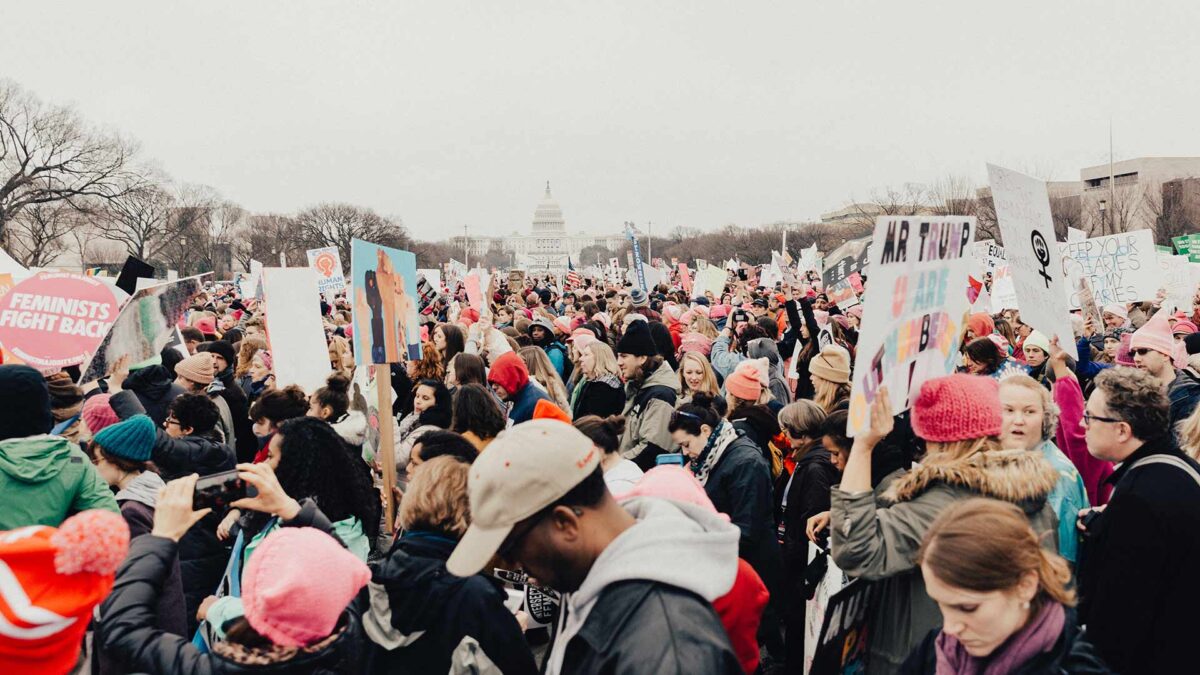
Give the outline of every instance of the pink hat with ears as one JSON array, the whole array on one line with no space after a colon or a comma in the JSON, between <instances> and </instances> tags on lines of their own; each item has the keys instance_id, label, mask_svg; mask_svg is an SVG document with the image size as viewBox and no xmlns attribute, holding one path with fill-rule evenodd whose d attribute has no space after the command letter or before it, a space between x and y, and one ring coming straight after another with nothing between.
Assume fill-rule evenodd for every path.
<instances>
[{"instance_id":1,"label":"pink hat with ears","mask_svg":"<svg viewBox=\"0 0 1200 675\"><path fill-rule=\"evenodd\" d=\"M620 501L640 497L650 497L670 500L698 506L712 513L718 513L704 488L691 472L679 466L661 465L647 471L628 492L615 496ZM725 520L729 520L728 514L720 514Z\"/></svg>"}]
</instances>

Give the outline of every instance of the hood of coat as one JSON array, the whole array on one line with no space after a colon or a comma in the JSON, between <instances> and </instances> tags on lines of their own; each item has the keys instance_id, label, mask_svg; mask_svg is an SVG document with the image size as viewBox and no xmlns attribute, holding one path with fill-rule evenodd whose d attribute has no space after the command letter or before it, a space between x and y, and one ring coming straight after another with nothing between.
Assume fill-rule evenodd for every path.
<instances>
[{"instance_id":1,"label":"hood of coat","mask_svg":"<svg viewBox=\"0 0 1200 675\"><path fill-rule=\"evenodd\" d=\"M366 438L367 426L367 421L365 416L362 412L355 410L350 410L337 421L331 425L336 432L345 440L353 446L359 446L363 444Z\"/></svg>"},{"instance_id":2,"label":"hood of coat","mask_svg":"<svg viewBox=\"0 0 1200 675\"><path fill-rule=\"evenodd\" d=\"M171 387L173 380L166 368L160 365L153 365L131 372L122 385L122 388L139 393L156 401L167 394Z\"/></svg>"},{"instance_id":3,"label":"hood of coat","mask_svg":"<svg viewBox=\"0 0 1200 675\"><path fill-rule=\"evenodd\" d=\"M69 458L74 444L61 436L39 435L22 438L14 438L0 441L0 471L21 482L32 483L44 482L56 476L61 472Z\"/></svg>"},{"instance_id":4,"label":"hood of coat","mask_svg":"<svg viewBox=\"0 0 1200 675\"><path fill-rule=\"evenodd\" d=\"M679 378L669 364L664 360L655 371L650 374L647 378L638 385L634 393L638 390L653 386L666 386L675 391L677 396L680 391L680 385ZM627 384L627 393L635 385L632 382Z\"/></svg>"},{"instance_id":5,"label":"hood of coat","mask_svg":"<svg viewBox=\"0 0 1200 675\"><path fill-rule=\"evenodd\" d=\"M884 498L893 502L909 501L936 484L965 488L984 496L1014 503L1028 512L1039 509L1058 481L1059 475L1039 451L1017 450L998 450L981 452L952 462L937 464L923 464L897 479L885 493Z\"/></svg>"},{"instance_id":6,"label":"hood of coat","mask_svg":"<svg viewBox=\"0 0 1200 675\"><path fill-rule=\"evenodd\" d=\"M144 471L125 487L117 492L115 498L118 502L125 501L135 501L152 508L156 507L158 492L165 484L161 477L156 473L149 471Z\"/></svg>"},{"instance_id":7,"label":"hood of coat","mask_svg":"<svg viewBox=\"0 0 1200 675\"><path fill-rule=\"evenodd\" d=\"M529 375L528 370L520 356L513 352L507 352L494 361L488 373L488 382L500 385L511 396L525 387L529 382Z\"/></svg>"}]
</instances>

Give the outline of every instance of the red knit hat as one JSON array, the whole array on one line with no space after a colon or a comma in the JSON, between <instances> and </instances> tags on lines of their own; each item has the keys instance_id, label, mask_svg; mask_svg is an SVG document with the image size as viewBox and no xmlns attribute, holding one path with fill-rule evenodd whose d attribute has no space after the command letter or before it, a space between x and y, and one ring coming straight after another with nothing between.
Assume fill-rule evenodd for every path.
<instances>
[{"instance_id":1,"label":"red knit hat","mask_svg":"<svg viewBox=\"0 0 1200 675\"><path fill-rule=\"evenodd\" d=\"M1001 411L998 396L998 382L991 377L961 374L926 380L912 404L912 427L917 436L926 441L937 442L951 442L999 435L1001 428Z\"/></svg>"},{"instance_id":2,"label":"red knit hat","mask_svg":"<svg viewBox=\"0 0 1200 675\"><path fill-rule=\"evenodd\" d=\"M496 359L488 373L487 379L489 383L500 385L504 390L510 394L516 393L525 387L529 381L528 369L523 359L514 352L509 351Z\"/></svg>"},{"instance_id":3,"label":"red knit hat","mask_svg":"<svg viewBox=\"0 0 1200 675\"><path fill-rule=\"evenodd\" d=\"M129 544L129 528L119 514L90 509L69 518L58 528L36 526L7 531L0 538L0 569L13 584L0 584L0 614L9 626L0 630L0 673L63 673L71 671L79 657L80 647L94 607L110 593L117 568L126 555Z\"/></svg>"}]
</instances>

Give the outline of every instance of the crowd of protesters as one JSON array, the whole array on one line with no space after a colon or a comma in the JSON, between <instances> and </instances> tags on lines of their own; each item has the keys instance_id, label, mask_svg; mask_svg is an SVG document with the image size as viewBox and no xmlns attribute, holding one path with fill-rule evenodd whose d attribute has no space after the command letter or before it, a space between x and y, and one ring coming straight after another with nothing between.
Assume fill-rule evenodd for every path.
<instances>
[{"instance_id":1,"label":"crowd of protesters","mask_svg":"<svg viewBox=\"0 0 1200 675\"><path fill-rule=\"evenodd\" d=\"M867 673L1194 673L1188 640L1200 587L1190 570L1200 557L1200 338L1197 317L1143 303L1105 306L1098 321L1075 316L1077 359L1011 311L964 317L957 373L923 382L904 412L893 417L886 390L876 397L867 432L846 436L848 407L863 306L831 303L811 276L765 289L731 276L725 288L693 298L678 281L646 289L589 278L565 289L554 276L530 277L521 288L489 288L482 307L472 307L463 288L445 289L422 310L421 359L372 369L354 365L351 308L343 296L321 302L332 375L319 390L278 385L264 318L270 307L219 283L194 300L178 344L133 367L123 358L100 381L77 384L78 369L42 371L18 364L0 368L0 672L209 673L242 672L521 673L804 673L814 586L833 570L873 587L865 644ZM196 481L230 470L255 490L227 507L193 509ZM390 530L382 498L386 469L395 469L397 514ZM393 409L374 410L376 387L393 389ZM379 452L381 424L391 427L392 451Z\"/></svg>"}]
</instances>

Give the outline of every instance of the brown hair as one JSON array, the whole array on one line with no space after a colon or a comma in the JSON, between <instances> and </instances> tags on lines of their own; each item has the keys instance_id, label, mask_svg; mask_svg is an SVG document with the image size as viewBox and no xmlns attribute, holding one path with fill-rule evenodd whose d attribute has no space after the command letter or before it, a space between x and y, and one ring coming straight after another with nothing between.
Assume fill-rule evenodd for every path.
<instances>
[{"instance_id":1,"label":"brown hair","mask_svg":"<svg viewBox=\"0 0 1200 675\"><path fill-rule=\"evenodd\" d=\"M916 564L928 567L939 580L951 586L978 592L1006 591L1017 586L1022 576L1030 572L1037 572L1039 591L1032 604L1037 608L1046 598L1065 605L1074 605L1075 593L1067 588L1071 576L1069 566L1063 558L1042 548L1039 538L1019 507L1007 502L983 498L973 498L957 502L945 509L931 525L917 554Z\"/></svg>"},{"instance_id":2,"label":"brown hair","mask_svg":"<svg viewBox=\"0 0 1200 675\"><path fill-rule=\"evenodd\" d=\"M440 352L430 340L422 344L422 356L416 364L412 377L414 381L424 379L443 380L445 369Z\"/></svg>"},{"instance_id":3,"label":"brown hair","mask_svg":"<svg viewBox=\"0 0 1200 675\"><path fill-rule=\"evenodd\" d=\"M234 373L236 377L241 377L248 374L254 356L261 350L265 350L267 346L266 340L260 336L245 336L240 344L236 368Z\"/></svg>"},{"instance_id":4,"label":"brown hair","mask_svg":"<svg viewBox=\"0 0 1200 675\"><path fill-rule=\"evenodd\" d=\"M439 456L423 463L410 474L410 480L400 507L398 517L401 524L406 530L429 530L446 534L460 539L466 531L470 520L470 515L467 485L470 464L452 456Z\"/></svg>"}]
</instances>

